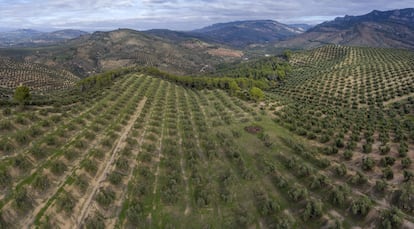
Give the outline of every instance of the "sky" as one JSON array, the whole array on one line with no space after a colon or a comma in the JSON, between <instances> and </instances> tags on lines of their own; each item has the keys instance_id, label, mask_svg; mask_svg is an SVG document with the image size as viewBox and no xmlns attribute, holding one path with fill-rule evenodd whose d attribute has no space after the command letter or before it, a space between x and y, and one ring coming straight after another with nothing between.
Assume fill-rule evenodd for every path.
<instances>
[{"instance_id":1,"label":"sky","mask_svg":"<svg viewBox=\"0 0 414 229\"><path fill-rule=\"evenodd\" d=\"M128 28L140 30L159 28L177 30L189 30L203 27L214 23L244 20L270 19L289 24L298 23L316 24L345 15L359 15L368 13L374 10L388 10L414 7L414 0L291 0L287 1L271 0L0 0L0 29L21 28L27 28L44 30L63 29L80 29L88 31L109 30L120 28Z\"/></svg>"}]
</instances>

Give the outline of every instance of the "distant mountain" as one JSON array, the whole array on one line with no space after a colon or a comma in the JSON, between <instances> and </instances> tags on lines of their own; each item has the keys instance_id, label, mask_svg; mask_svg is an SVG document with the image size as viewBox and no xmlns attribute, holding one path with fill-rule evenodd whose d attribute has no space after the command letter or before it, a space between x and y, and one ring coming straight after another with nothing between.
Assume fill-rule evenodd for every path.
<instances>
[{"instance_id":1,"label":"distant mountain","mask_svg":"<svg viewBox=\"0 0 414 229\"><path fill-rule=\"evenodd\" d=\"M289 24L288 26L295 28L300 31L305 32L314 27L313 25L305 24Z\"/></svg>"},{"instance_id":2,"label":"distant mountain","mask_svg":"<svg viewBox=\"0 0 414 229\"><path fill-rule=\"evenodd\" d=\"M310 29L306 32L298 36L287 41L279 42L276 46L282 47L299 48L309 48L319 46L326 44L335 44L356 46L385 47L410 49L414 49L414 8L388 11L383 12L375 10L368 14L360 16L348 16L336 18L335 20L322 23Z\"/></svg>"},{"instance_id":3,"label":"distant mountain","mask_svg":"<svg viewBox=\"0 0 414 229\"><path fill-rule=\"evenodd\" d=\"M96 32L73 39L59 45L46 47L28 48L18 48L0 49L0 56L8 57L15 61L22 61L46 65L57 69L62 68L71 72L78 76L82 77L112 69L129 66L153 66L163 70L179 74L195 74L201 71L208 71L211 67L223 62L230 61L240 60L245 53L238 50L226 48L216 44L212 44L191 38L179 40L169 39L143 32L127 29L120 29L115 31L105 32ZM178 33L178 37L182 36L179 32L167 31L163 33L173 34Z\"/></svg>"},{"instance_id":4,"label":"distant mountain","mask_svg":"<svg viewBox=\"0 0 414 229\"><path fill-rule=\"evenodd\" d=\"M254 21L240 21L216 24L200 29L192 31L191 34L200 38L209 40L217 43L226 44L235 47L244 47L253 44L264 44L266 43L284 40L295 36L304 32L304 29L301 29L295 26L291 26L270 20L256 20Z\"/></svg>"},{"instance_id":5,"label":"distant mountain","mask_svg":"<svg viewBox=\"0 0 414 229\"><path fill-rule=\"evenodd\" d=\"M89 33L83 31L77 30L61 30L53 32L43 32L35 30L29 29L21 29L17 30L4 32L0 32L0 47L30 47L35 46L52 44L70 39L76 38Z\"/></svg>"}]
</instances>

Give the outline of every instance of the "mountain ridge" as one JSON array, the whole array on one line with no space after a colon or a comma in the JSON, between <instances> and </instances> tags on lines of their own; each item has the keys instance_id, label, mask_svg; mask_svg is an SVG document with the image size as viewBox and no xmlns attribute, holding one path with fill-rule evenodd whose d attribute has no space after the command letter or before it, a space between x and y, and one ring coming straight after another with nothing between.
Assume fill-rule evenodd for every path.
<instances>
[{"instance_id":1,"label":"mountain ridge","mask_svg":"<svg viewBox=\"0 0 414 229\"><path fill-rule=\"evenodd\" d=\"M358 16L350 16L338 17L331 21L324 22L289 40L280 42L274 45L278 47L293 48L309 48L316 47L327 44L332 44L356 46L379 47L391 48L414 49L414 8L407 8L398 10L382 11L374 10L367 14Z\"/></svg>"}]
</instances>

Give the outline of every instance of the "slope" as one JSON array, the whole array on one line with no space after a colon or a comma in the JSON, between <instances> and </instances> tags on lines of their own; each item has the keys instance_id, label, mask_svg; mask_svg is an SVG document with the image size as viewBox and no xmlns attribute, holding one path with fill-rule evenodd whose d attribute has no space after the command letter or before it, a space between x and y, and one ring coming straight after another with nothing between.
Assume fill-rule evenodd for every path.
<instances>
[{"instance_id":1,"label":"slope","mask_svg":"<svg viewBox=\"0 0 414 229\"><path fill-rule=\"evenodd\" d=\"M334 20L323 23L292 39L276 44L278 47L301 48L308 48L320 46L327 44L334 44L358 46L379 47L387 47L409 49L414 49L414 9L402 9L382 12L380 11L373 11L368 14L360 16L348 16L337 18Z\"/></svg>"}]
</instances>

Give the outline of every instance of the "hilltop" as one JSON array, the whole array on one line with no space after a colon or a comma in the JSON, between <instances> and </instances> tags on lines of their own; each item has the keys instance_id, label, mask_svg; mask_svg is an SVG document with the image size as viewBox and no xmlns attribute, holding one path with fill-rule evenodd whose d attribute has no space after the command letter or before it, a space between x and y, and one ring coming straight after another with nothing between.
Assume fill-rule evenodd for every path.
<instances>
[{"instance_id":1,"label":"hilltop","mask_svg":"<svg viewBox=\"0 0 414 229\"><path fill-rule=\"evenodd\" d=\"M335 20L322 23L310 29L306 32L286 41L281 42L275 45L279 47L302 48L308 48L315 47L327 44L335 44L356 46L379 47L399 48L408 49L414 49L414 8L409 8L400 10L384 11L384 12L375 10L365 15L357 16L348 16L336 18Z\"/></svg>"}]
</instances>

